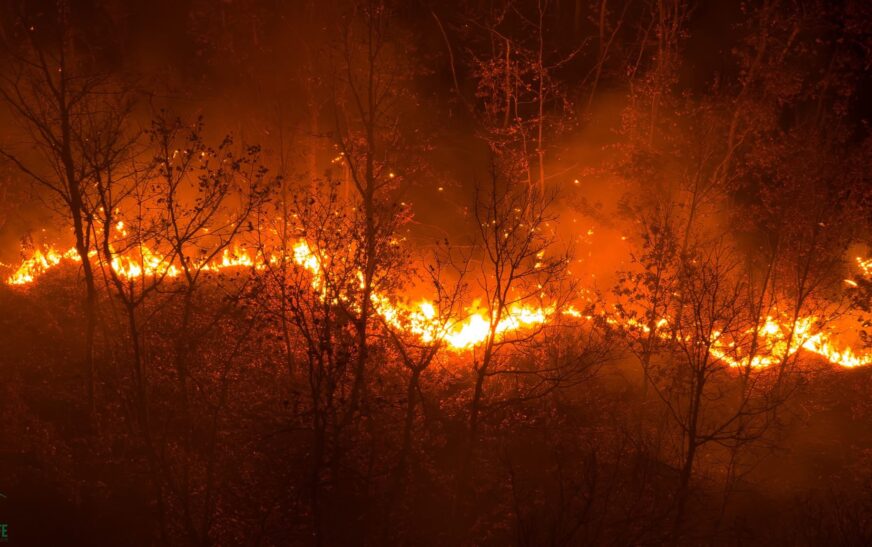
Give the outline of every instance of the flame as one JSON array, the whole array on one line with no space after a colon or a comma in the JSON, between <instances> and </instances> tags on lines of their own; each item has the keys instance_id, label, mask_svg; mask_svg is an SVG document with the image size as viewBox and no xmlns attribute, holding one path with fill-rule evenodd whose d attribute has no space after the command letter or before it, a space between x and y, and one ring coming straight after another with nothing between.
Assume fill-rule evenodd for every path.
<instances>
[{"instance_id":1,"label":"flame","mask_svg":"<svg viewBox=\"0 0 872 547\"><path fill-rule=\"evenodd\" d=\"M714 332L710 341L709 354L730 366L760 368L777 365L801 349L820 356L832 363L847 368L872 365L872 351L857 352L850 347L837 344L832 335L819 327L820 321L816 316L800 317L793 326L788 318L770 316L755 330L749 329L737 335ZM489 311L474 306L466 310L462 317L440 317L437 305L426 299L413 304L396 303L384 294L373 292L371 298L373 309L391 327L412 334L426 344L441 342L454 351L468 351L487 341L491 335L492 320ZM145 277L178 277L183 272L176 260L145 247L138 247L130 251L113 257L109 266L120 277L130 280ZM558 315L589 320L594 318L570 307L558 311L553 307L532 306L516 304L508 308L493 328L493 335L498 338L549 323ZM43 250L36 249L5 281L10 285L26 285L65 261L81 262L75 247L63 252L50 247ZM245 248L225 248L220 255L207 263L197 264L201 270L218 273L233 269L263 269L280 259L276 257L264 257ZM311 287L325 297L326 285L322 259L304 239L293 244L290 258L296 265L309 273ZM604 315L606 323L624 329L648 334L652 328L633 318L620 319ZM660 318L652 327L660 339L672 338L668 318ZM745 354L737 338L746 339L751 336L757 336L757 350L753 356ZM858 270L865 276L872 275L872 260L856 257ZM851 285L857 285L853 280L846 280ZM118 229L123 231L124 225L119 223Z\"/></svg>"},{"instance_id":2,"label":"flame","mask_svg":"<svg viewBox=\"0 0 872 547\"><path fill-rule=\"evenodd\" d=\"M441 339L447 346L454 350L469 350L487 341L490 336L492 322L488 313L474 308L468 309L466 315L460 319L449 319L440 323L437 316L435 305L429 301L423 300L410 309L397 308L386 299L381 299L377 310L393 327L405 327L407 331L416 335L425 343L431 343ZM516 331L534 328L545 324L552 320L555 310L551 308L514 305L506 310L502 319L495 324L494 333L497 338Z\"/></svg>"},{"instance_id":3,"label":"flame","mask_svg":"<svg viewBox=\"0 0 872 547\"><path fill-rule=\"evenodd\" d=\"M255 260L248 250L236 248L235 250L223 249L220 260L216 263L207 265L206 268L211 271L219 271L230 268L251 268L256 267Z\"/></svg>"},{"instance_id":4,"label":"flame","mask_svg":"<svg viewBox=\"0 0 872 547\"><path fill-rule=\"evenodd\" d=\"M769 315L758 332L761 347L757 355L750 358L736 354L734 343L718 343L710 349L712 355L733 367L749 366L755 368L767 367L781 363L801 349L819 356L834 364L848 368L852 368L872 364L872 352L857 354L849 347L839 349L829 334L818 328L819 318L815 316L799 317L793 327L793 332L791 337L791 321L785 319L779 320ZM752 334L752 330L745 333Z\"/></svg>"},{"instance_id":5,"label":"flame","mask_svg":"<svg viewBox=\"0 0 872 547\"><path fill-rule=\"evenodd\" d=\"M866 277L872 276L872 258L867 258L865 259L859 256L858 255L855 259L858 267L863 276Z\"/></svg>"},{"instance_id":6,"label":"flame","mask_svg":"<svg viewBox=\"0 0 872 547\"><path fill-rule=\"evenodd\" d=\"M737 336L729 336L717 330L711 333L708 351L711 356L733 368L765 368L782 363L801 349L819 356L836 365L847 368L852 368L872 364L872 352L857 353L848 346L840 349L829 334L818 328L820 320L817 316L800 317L794 322L786 317L778 318L768 315L759 327L746 329ZM646 325L630 317L622 322L612 318L606 318L607 322L615 326L648 334L651 329ZM660 318L656 323L654 329L656 336L661 339L671 339L675 334L666 328L670 323L666 318ZM737 342L735 338L747 338L757 335L757 349L752 356L743 352L743 346Z\"/></svg>"},{"instance_id":7,"label":"flame","mask_svg":"<svg viewBox=\"0 0 872 547\"><path fill-rule=\"evenodd\" d=\"M111 262L111 267L113 271L121 277L129 279L158 276L176 277L181 273L178 267L173 264L170 260L152 251L145 247L141 247L134 252L124 255L116 255Z\"/></svg>"},{"instance_id":8,"label":"flame","mask_svg":"<svg viewBox=\"0 0 872 547\"><path fill-rule=\"evenodd\" d=\"M75 248L72 248L67 251L62 253L50 247L44 251L38 249L34 251L30 258L24 260L12 275L7 278L6 283L12 285L23 285L31 283L38 277L50 269L58 265L64 260L81 261Z\"/></svg>"}]
</instances>

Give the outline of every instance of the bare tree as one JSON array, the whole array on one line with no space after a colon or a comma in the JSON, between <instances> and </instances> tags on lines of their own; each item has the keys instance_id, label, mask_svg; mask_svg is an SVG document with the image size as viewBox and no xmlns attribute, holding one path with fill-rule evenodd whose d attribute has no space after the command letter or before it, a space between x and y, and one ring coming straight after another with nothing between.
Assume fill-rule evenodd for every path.
<instances>
[{"instance_id":1,"label":"bare tree","mask_svg":"<svg viewBox=\"0 0 872 547\"><path fill-rule=\"evenodd\" d=\"M392 243L397 227L405 216L404 207L398 198L398 192L419 168L402 131L402 110L409 95L406 82L416 69L391 38L392 34L398 32L390 5L379 0L368 0L353 4L340 23L341 43L335 54L334 71L331 75L329 91L332 99L333 127L332 137L341 154L354 195L344 206L351 207L362 229L353 233L360 238L352 241L357 250L361 277L361 289L354 304L357 346L350 406L344 420L348 424L359 409L367 383L365 379L369 355L368 342L373 315L372 294L390 287L391 281L387 275L397 248Z\"/></svg>"},{"instance_id":2,"label":"bare tree","mask_svg":"<svg viewBox=\"0 0 872 547\"><path fill-rule=\"evenodd\" d=\"M100 66L98 60L73 46L76 36L70 23L71 7L67 2L59 2L56 10L37 17L26 10L17 14L3 32L3 47L8 65L0 81L0 97L24 128L27 149L5 145L0 148L1 155L53 196L59 209L70 222L77 254L81 261L84 281L85 349L84 361L88 407L91 414L95 412L95 335L97 324L98 294L91 256L94 246L91 235L95 211L91 208L95 203L91 189L96 176L92 152L99 147L114 147L127 138L120 129L129 110L123 88ZM113 163L117 158L102 158Z\"/></svg>"},{"instance_id":3,"label":"bare tree","mask_svg":"<svg viewBox=\"0 0 872 547\"><path fill-rule=\"evenodd\" d=\"M129 148L92 146L87 157L93 162L96 180L95 225L101 269L109 290L121 307L120 319L127 333L120 333L122 360L130 367L128 409L142 445L157 504L162 541L169 542L179 533L190 544L211 544L220 479L218 472L222 456L220 436L221 420L227 407L231 370L249 333L242 332L226 345L205 346L234 314L238 314L249 281L238 272L255 266L250 254L241 248L244 233L251 231L250 221L267 196L266 171L257 161L258 149L250 146L237 155L228 136L217 148L210 148L202 138L202 120L190 125L161 115L156 118L147 134L149 143L141 155L151 155L146 161L128 156L129 165L120 165L112 158L123 158ZM217 268L235 268L238 282L225 284L221 305L213 306L205 288L216 291L207 278ZM172 310L178 320L171 332L163 332L155 316L158 310ZM166 404L174 407L174 419L166 419ZM206 360L206 370L197 370L200 360Z\"/></svg>"},{"instance_id":4,"label":"bare tree","mask_svg":"<svg viewBox=\"0 0 872 547\"><path fill-rule=\"evenodd\" d=\"M547 40L550 34L548 28L549 14L556 9L549 0L538 0L533 10L527 10L511 1L497 3L483 16L474 12L463 24L486 38L478 48L472 39L468 52L472 73L476 83L476 92L474 112L482 129L482 136L494 154L500 155L506 166L511 164L526 180L528 190L546 196L546 155L554 140L568 128L573 113L569 96L555 74L581 51L583 44L569 51L561 51Z\"/></svg>"},{"instance_id":5,"label":"bare tree","mask_svg":"<svg viewBox=\"0 0 872 547\"><path fill-rule=\"evenodd\" d=\"M419 400L423 398L421 391L421 378L447 344L446 339L458 323L458 318L463 316L463 306L468 288L466 278L470 265L470 256L457 256L447 241L438 245L425 265L427 282L423 284L429 291L427 296L433 299L415 308L411 303L401 303L394 313L381 315L383 327L402 364L408 372L401 444L388 496L385 523L385 537L388 538L391 525L391 512L399 497L403 493L413 453L413 436Z\"/></svg>"},{"instance_id":6,"label":"bare tree","mask_svg":"<svg viewBox=\"0 0 872 547\"><path fill-rule=\"evenodd\" d=\"M481 425L481 416L486 399L486 382L507 364L503 351L534 338L544 327L544 320L534 320L525 328L516 329L520 320L517 307L533 305L539 312L558 316L566 303L567 294L565 290L567 255L554 250L554 242L548 228L553 218L549 209L550 201L503 176L497 163L493 160L488 184L478 187L474 210L481 264L478 281L482 295L481 303L486 329L484 340L473 351L472 373L473 391L470 398L467 431L458 469L455 507L458 512L465 506ZM507 330L506 324L516 327Z\"/></svg>"}]
</instances>

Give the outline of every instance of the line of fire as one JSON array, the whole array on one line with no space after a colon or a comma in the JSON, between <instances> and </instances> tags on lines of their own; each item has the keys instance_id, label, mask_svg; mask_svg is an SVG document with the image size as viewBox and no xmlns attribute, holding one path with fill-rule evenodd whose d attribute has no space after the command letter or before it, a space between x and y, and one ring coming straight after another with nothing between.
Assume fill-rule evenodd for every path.
<instances>
[{"instance_id":1,"label":"line of fire","mask_svg":"<svg viewBox=\"0 0 872 547\"><path fill-rule=\"evenodd\" d=\"M0 4L0 518L4 542L25 545L233 546L238 545L864 546L872 544L872 9L865 0L756 0L745 2L684 0L11 0Z\"/></svg>"}]
</instances>

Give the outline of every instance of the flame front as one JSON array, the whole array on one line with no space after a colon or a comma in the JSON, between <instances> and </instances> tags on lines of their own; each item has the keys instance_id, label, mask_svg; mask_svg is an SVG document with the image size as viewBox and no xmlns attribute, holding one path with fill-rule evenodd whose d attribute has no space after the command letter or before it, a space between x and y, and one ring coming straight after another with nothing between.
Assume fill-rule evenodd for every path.
<instances>
[{"instance_id":1,"label":"flame front","mask_svg":"<svg viewBox=\"0 0 872 547\"><path fill-rule=\"evenodd\" d=\"M736 339L714 332L708 353L731 367L767 367L781 363L800 349L818 355L836 365L851 368L872 364L872 351L859 352L835 342L832 336L818 327L819 319L814 316L800 317L794 323L788 319L769 316L755 329L747 330L740 335L758 337L756 355L742 355ZM374 310L390 326L418 337L425 344L441 342L454 351L466 351L482 344L491 336L491 320L487 310L469 308L462 317L441 319L433 302L424 300L408 305L396 304L386 295L374 291L371 297ZM144 247L139 248L111 259L110 267L118 276L129 280L157 276L176 278L183 272L173 259ZM6 280L7 285L26 285L64 262L81 262L75 247L62 252L52 248L34 251ZM558 313L554 307L528 306L517 304L508 308L493 329L493 336L499 337L543 325L553 320ZM226 249L212 261L197 265L201 270L218 273L232 269L262 269L279 258L262 256L242 248ZM296 265L310 273L312 289L324 295L326 285L321 259L303 239L292 245L291 258ZM620 320L604 316L605 321L613 326L628 330L649 333L649 327L633 319ZM660 318L653 327L657 336L665 339L671 337L668 318ZM872 260L856 257L859 272L865 276L872 275ZM592 316L584 316L574 307L559 310L559 315L590 320Z\"/></svg>"}]
</instances>

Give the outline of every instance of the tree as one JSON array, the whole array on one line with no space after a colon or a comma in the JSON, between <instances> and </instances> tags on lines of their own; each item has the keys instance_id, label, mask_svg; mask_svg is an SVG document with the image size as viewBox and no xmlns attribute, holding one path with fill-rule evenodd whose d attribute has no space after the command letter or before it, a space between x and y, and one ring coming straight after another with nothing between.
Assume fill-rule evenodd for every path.
<instances>
[{"instance_id":1,"label":"tree","mask_svg":"<svg viewBox=\"0 0 872 547\"><path fill-rule=\"evenodd\" d=\"M554 220L549 209L550 200L534 193L500 170L501 165L493 159L488 183L477 188L474 206L474 217L477 233L477 247L482 256L478 284L482 295L480 304L484 315L484 339L473 351L472 373L473 391L470 398L467 430L458 468L455 510L462 511L467 505L469 483L474 464L481 425L481 415L485 401L487 380L502 372L508 361L503 354L512 348L532 339L545 328L543 314L558 318L567 301L566 278L567 255L553 253L553 238L548 232L548 223ZM520 309L531 304L539 305L529 312L533 317L528 319ZM514 328L521 325L527 327L514 332Z\"/></svg>"},{"instance_id":2,"label":"tree","mask_svg":"<svg viewBox=\"0 0 872 547\"><path fill-rule=\"evenodd\" d=\"M546 196L546 152L570 126L572 107L568 94L556 74L578 54L581 46L566 52L546 41L550 35L548 26L550 11L555 9L548 0L538 0L533 10L527 10L511 1L499 3L483 15L474 13L463 23L475 33L469 40L468 54L471 73L476 85L475 99L469 101L491 153L498 155L505 168L511 166L525 182L529 192L536 192L542 197ZM477 45L474 36L484 33L484 43Z\"/></svg>"},{"instance_id":3,"label":"tree","mask_svg":"<svg viewBox=\"0 0 872 547\"><path fill-rule=\"evenodd\" d=\"M69 24L73 8L66 2L59 2L55 11L42 14L25 9L11 17L3 33L3 47L8 65L0 83L0 97L21 125L32 148L29 152L6 145L0 148L0 154L51 195L62 214L70 221L77 255L81 261L84 281L85 349L84 362L88 410L93 415L95 411L95 336L97 324L98 293L91 257L95 247L91 237L96 211L92 188L99 170L107 166L95 165L95 161L114 163L119 159L113 154L98 156L98 150L123 150L128 137L124 125L129 109L129 96L125 87L102 66L99 59L73 47L79 29Z\"/></svg>"},{"instance_id":4,"label":"tree","mask_svg":"<svg viewBox=\"0 0 872 547\"><path fill-rule=\"evenodd\" d=\"M362 286L354 305L357 348L350 408L343 421L347 425L354 417L365 397L369 334L373 313L372 297L375 292L383 292L393 284L388 275L396 248L393 243L397 228L405 216L404 207L397 197L402 183L411 179L420 167L406 140L401 121L408 96L407 81L416 71L391 37L396 31L391 6L378 0L350 4L349 12L342 17L339 28L341 42L335 54L333 69L329 83L334 123L332 137L347 168L354 196L342 205L353 208L355 221L362 229L351 232L358 238L351 241L358 256Z\"/></svg>"}]
</instances>

